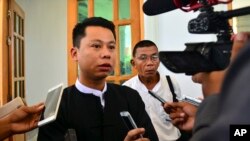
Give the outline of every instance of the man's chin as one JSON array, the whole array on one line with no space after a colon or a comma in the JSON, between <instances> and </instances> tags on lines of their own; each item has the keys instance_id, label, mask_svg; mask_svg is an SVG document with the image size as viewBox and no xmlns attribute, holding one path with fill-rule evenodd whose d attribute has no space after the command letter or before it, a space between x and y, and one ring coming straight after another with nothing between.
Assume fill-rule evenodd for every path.
<instances>
[{"instance_id":1,"label":"man's chin","mask_svg":"<svg viewBox=\"0 0 250 141\"><path fill-rule=\"evenodd\" d=\"M143 76L148 77L153 77L157 74L153 73L147 73Z\"/></svg>"},{"instance_id":2,"label":"man's chin","mask_svg":"<svg viewBox=\"0 0 250 141\"><path fill-rule=\"evenodd\" d=\"M103 74L99 74L98 73L97 78L100 80L104 79L109 76L109 73L101 73Z\"/></svg>"}]
</instances>

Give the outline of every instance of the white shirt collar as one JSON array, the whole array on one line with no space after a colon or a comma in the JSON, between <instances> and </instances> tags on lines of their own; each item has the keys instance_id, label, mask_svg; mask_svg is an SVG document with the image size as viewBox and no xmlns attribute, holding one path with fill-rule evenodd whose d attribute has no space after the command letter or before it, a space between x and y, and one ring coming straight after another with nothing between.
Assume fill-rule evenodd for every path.
<instances>
[{"instance_id":1,"label":"white shirt collar","mask_svg":"<svg viewBox=\"0 0 250 141\"><path fill-rule=\"evenodd\" d=\"M105 81L105 85L103 90L102 91L88 87L81 83L80 82L77 78L75 85L78 90L83 93L87 94L91 94L96 96L99 97L101 101L101 105L104 107L105 105L104 94L107 90L107 84Z\"/></svg>"}]
</instances>

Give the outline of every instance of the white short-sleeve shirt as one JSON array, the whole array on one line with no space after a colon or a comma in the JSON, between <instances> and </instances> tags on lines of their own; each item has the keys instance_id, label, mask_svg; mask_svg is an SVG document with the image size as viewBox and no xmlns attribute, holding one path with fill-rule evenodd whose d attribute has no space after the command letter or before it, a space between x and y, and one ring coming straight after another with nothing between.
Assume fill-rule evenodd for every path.
<instances>
[{"instance_id":1,"label":"white short-sleeve shirt","mask_svg":"<svg viewBox=\"0 0 250 141\"><path fill-rule=\"evenodd\" d=\"M135 76L122 84L129 87L130 87L136 90L137 90L145 104L145 108L147 112L150 117L158 136L159 140L160 141L172 141L176 140L180 137L180 133L178 129L169 121L169 116L164 110L160 102L149 94L148 90L144 84L140 81L138 75ZM173 97L167 81L166 76L160 74L160 79L159 81L151 91L163 98L165 101L169 101L171 102L173 101ZM178 97L179 95L180 97L180 89L176 81L171 76L172 85L173 83L174 90Z\"/></svg>"}]
</instances>

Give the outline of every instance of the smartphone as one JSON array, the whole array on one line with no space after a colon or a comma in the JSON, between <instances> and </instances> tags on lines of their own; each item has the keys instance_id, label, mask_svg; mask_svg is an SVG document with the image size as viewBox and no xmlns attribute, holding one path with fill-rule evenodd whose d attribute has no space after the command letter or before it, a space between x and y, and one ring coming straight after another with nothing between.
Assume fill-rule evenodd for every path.
<instances>
[{"instance_id":1,"label":"smartphone","mask_svg":"<svg viewBox=\"0 0 250 141\"><path fill-rule=\"evenodd\" d=\"M63 90L63 84L61 83L48 90L47 96L45 102L45 108L42 116L41 117L40 121L38 123L38 127L40 127L56 120L60 104Z\"/></svg>"},{"instance_id":2,"label":"smartphone","mask_svg":"<svg viewBox=\"0 0 250 141\"><path fill-rule=\"evenodd\" d=\"M200 105L201 101L200 99L195 98L185 95L183 95L182 98L178 98L178 97L176 98L180 101L187 102L194 105L198 107Z\"/></svg>"},{"instance_id":3,"label":"smartphone","mask_svg":"<svg viewBox=\"0 0 250 141\"><path fill-rule=\"evenodd\" d=\"M137 126L134 121L132 117L128 111L124 111L120 112L120 114L127 128L130 130L137 128Z\"/></svg>"},{"instance_id":4,"label":"smartphone","mask_svg":"<svg viewBox=\"0 0 250 141\"><path fill-rule=\"evenodd\" d=\"M156 94L151 91L148 91L149 94L158 100L163 104L167 102L162 98Z\"/></svg>"},{"instance_id":5,"label":"smartphone","mask_svg":"<svg viewBox=\"0 0 250 141\"><path fill-rule=\"evenodd\" d=\"M0 108L0 118L1 118L9 114L20 107L24 105L26 105L24 99L21 98L21 97L17 97L15 98L9 102L5 104L1 107Z\"/></svg>"},{"instance_id":6,"label":"smartphone","mask_svg":"<svg viewBox=\"0 0 250 141\"><path fill-rule=\"evenodd\" d=\"M138 128L132 117L128 111L122 111L121 113L120 111L120 116L121 116L125 124L128 129L128 130L132 130L133 129ZM140 134L140 138L143 138L143 136L144 135Z\"/></svg>"}]
</instances>

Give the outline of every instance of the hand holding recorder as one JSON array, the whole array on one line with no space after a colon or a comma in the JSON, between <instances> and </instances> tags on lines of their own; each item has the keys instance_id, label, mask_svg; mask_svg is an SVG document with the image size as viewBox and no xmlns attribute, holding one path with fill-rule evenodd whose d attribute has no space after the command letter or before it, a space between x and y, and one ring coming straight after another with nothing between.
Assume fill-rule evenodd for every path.
<instances>
[{"instance_id":1,"label":"hand holding recorder","mask_svg":"<svg viewBox=\"0 0 250 141\"><path fill-rule=\"evenodd\" d=\"M187 102L176 102L170 103L166 102L163 106L164 106L164 109L169 115L172 120L172 124L176 126L180 129L186 131L192 131L194 125L195 117L197 110L197 106L194 105Z\"/></svg>"},{"instance_id":2,"label":"hand holding recorder","mask_svg":"<svg viewBox=\"0 0 250 141\"><path fill-rule=\"evenodd\" d=\"M180 98L177 99L182 102L175 102L171 103L167 102L162 98L156 94L151 91L148 91L150 95L151 95L162 103L164 107L164 110L168 113L171 120L172 124L185 131L191 131L193 127L197 108L201 102L202 101L188 96L184 96Z\"/></svg>"},{"instance_id":3,"label":"hand holding recorder","mask_svg":"<svg viewBox=\"0 0 250 141\"><path fill-rule=\"evenodd\" d=\"M196 106L200 106L199 105L201 102L202 101L196 98L191 97L186 95L182 95L182 97L177 97L178 100L183 102L187 102ZM167 102L163 99L163 98L156 94L151 91L148 91L149 94L161 102L163 104Z\"/></svg>"}]
</instances>

